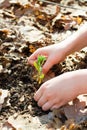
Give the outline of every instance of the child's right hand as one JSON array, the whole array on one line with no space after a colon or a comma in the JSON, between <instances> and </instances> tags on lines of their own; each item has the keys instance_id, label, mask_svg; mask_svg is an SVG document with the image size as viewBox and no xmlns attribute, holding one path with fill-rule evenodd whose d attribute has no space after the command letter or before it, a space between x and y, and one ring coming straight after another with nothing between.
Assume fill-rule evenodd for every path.
<instances>
[{"instance_id":1,"label":"child's right hand","mask_svg":"<svg viewBox=\"0 0 87 130\"><path fill-rule=\"evenodd\" d=\"M38 55L43 55L47 57L47 59L44 65L43 66L42 70L45 75L53 65L58 63L64 59L65 57L64 50L63 46L60 46L60 44L55 44L53 45L52 45L45 47L37 49L29 58L28 56L28 63L32 65L33 65L34 61L37 60Z\"/></svg>"}]
</instances>

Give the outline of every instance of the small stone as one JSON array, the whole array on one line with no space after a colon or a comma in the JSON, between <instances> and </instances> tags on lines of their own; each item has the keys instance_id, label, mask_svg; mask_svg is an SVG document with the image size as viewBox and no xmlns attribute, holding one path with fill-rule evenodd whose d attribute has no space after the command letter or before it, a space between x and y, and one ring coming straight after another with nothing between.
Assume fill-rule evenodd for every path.
<instances>
[{"instance_id":1,"label":"small stone","mask_svg":"<svg viewBox=\"0 0 87 130\"><path fill-rule=\"evenodd\" d=\"M3 67L4 66L0 65L0 73L4 72L3 71Z\"/></svg>"}]
</instances>

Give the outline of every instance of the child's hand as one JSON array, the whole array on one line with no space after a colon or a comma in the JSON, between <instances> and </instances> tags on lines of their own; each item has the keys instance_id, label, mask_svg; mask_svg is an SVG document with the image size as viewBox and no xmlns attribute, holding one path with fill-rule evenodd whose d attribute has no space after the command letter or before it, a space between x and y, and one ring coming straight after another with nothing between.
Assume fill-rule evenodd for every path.
<instances>
[{"instance_id":1,"label":"child's hand","mask_svg":"<svg viewBox=\"0 0 87 130\"><path fill-rule=\"evenodd\" d=\"M58 108L70 101L77 97L79 95L79 91L80 91L78 86L77 83L75 75L74 77L74 72L68 72L65 74L63 74L46 82L43 84L41 86L37 92L36 93L34 97L34 98L37 102L40 107L42 107L43 110L54 109L54 108Z\"/></svg>"},{"instance_id":2,"label":"child's hand","mask_svg":"<svg viewBox=\"0 0 87 130\"><path fill-rule=\"evenodd\" d=\"M57 44L53 44L55 45L52 45L45 47L37 49L28 59L28 63L32 65L33 65L35 60L37 60L38 55L42 55L46 56L47 59L44 65L43 66L42 70L45 75L53 65L58 63L64 59L65 57L64 51L63 47Z\"/></svg>"}]
</instances>

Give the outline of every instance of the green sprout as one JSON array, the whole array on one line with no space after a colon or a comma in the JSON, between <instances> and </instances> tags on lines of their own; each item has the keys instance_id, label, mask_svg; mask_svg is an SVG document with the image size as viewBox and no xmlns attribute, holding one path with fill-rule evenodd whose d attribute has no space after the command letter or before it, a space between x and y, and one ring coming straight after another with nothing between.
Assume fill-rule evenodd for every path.
<instances>
[{"instance_id":1,"label":"green sprout","mask_svg":"<svg viewBox=\"0 0 87 130\"><path fill-rule=\"evenodd\" d=\"M46 57L41 55L39 55L37 59L38 60L34 62L34 66L37 71L37 74L34 76L35 78L38 82L40 84L44 78L44 75L42 71L42 67L45 61L46 61Z\"/></svg>"}]
</instances>

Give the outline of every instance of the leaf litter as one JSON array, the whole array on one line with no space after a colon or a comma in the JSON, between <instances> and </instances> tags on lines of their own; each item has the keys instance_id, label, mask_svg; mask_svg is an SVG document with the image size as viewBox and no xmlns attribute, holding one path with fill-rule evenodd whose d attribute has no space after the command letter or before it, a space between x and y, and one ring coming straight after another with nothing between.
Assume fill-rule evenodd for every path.
<instances>
[{"instance_id":1,"label":"leaf litter","mask_svg":"<svg viewBox=\"0 0 87 130\"><path fill-rule=\"evenodd\" d=\"M47 130L87 130L87 95L82 95L73 101L67 104L61 108L57 110L44 112L41 108L37 106L36 102L34 101L33 96L35 92L40 86L37 81L33 77L34 71L33 67L27 65L27 57L29 56L38 48L53 44L57 44L64 39L73 33L78 30L81 25L87 22L87 11L75 10L72 8L64 8L55 4L56 5L49 4L35 0L29 0L31 1L25 0L1 0L0 3L0 129L3 130L36 130L34 129ZM69 56L61 63L55 65L45 77L44 82L52 77L57 76L65 72L74 70L78 69L87 68L87 47L79 52L77 52ZM58 0L52 0L52 2L56 2L59 4L63 4L67 6L74 6L77 8L87 9L87 2L79 0L80 1L72 1L68 0L66 1L62 0L56 1Z\"/></svg>"}]
</instances>

